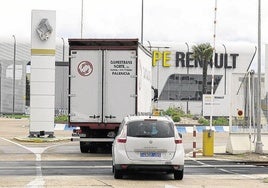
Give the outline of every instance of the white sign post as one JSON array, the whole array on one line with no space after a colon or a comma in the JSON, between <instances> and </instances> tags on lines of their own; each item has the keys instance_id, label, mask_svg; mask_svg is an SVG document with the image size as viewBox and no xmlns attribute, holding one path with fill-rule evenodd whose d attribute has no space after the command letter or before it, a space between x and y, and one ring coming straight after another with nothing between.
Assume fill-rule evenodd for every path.
<instances>
[{"instance_id":1,"label":"white sign post","mask_svg":"<svg viewBox=\"0 0 268 188\"><path fill-rule=\"evenodd\" d=\"M30 116L30 131L29 129L30 136L43 136L48 135L53 138L54 132L54 121L55 81L55 50L56 28L56 11L38 10L33 10L32 13L31 36L31 70L30 105L31 109Z\"/></svg>"}]
</instances>

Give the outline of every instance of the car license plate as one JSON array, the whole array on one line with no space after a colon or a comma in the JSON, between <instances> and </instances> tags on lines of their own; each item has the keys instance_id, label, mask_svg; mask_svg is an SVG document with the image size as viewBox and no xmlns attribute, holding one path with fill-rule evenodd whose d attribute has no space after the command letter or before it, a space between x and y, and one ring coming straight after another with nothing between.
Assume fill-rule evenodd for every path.
<instances>
[{"instance_id":1,"label":"car license plate","mask_svg":"<svg viewBox=\"0 0 268 188\"><path fill-rule=\"evenodd\" d=\"M157 157L155 158L160 157L161 157L161 153L157 152L141 152L140 155L140 157Z\"/></svg>"}]
</instances>

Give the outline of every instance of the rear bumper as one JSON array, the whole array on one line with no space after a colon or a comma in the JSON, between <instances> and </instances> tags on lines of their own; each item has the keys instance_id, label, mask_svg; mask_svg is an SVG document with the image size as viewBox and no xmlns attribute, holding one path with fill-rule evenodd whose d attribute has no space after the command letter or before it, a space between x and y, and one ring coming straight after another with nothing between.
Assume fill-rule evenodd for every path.
<instances>
[{"instance_id":1,"label":"rear bumper","mask_svg":"<svg viewBox=\"0 0 268 188\"><path fill-rule=\"evenodd\" d=\"M150 171L167 172L171 172L171 173L175 171L176 170L182 170L184 169L184 165L132 165L134 164L126 165L122 165L118 164L114 166L117 170L135 171Z\"/></svg>"},{"instance_id":2,"label":"rear bumper","mask_svg":"<svg viewBox=\"0 0 268 188\"><path fill-rule=\"evenodd\" d=\"M91 129L97 130L101 129L99 130L114 130L118 128L120 124L121 123L91 123L87 122L89 123L84 122L86 123L76 122L69 122L69 126L72 127L87 127Z\"/></svg>"}]
</instances>

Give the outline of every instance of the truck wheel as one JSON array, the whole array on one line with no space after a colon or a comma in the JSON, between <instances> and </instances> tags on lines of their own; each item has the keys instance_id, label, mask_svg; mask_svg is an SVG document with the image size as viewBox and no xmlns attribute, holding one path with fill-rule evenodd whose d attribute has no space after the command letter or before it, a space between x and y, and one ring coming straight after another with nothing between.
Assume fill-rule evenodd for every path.
<instances>
[{"instance_id":1,"label":"truck wheel","mask_svg":"<svg viewBox=\"0 0 268 188\"><path fill-rule=\"evenodd\" d=\"M97 145L92 143L91 143L89 147L90 153L96 153L98 148L97 149Z\"/></svg>"},{"instance_id":2,"label":"truck wheel","mask_svg":"<svg viewBox=\"0 0 268 188\"><path fill-rule=\"evenodd\" d=\"M174 173L174 179L177 180L182 180L183 178L184 171L182 170L175 170Z\"/></svg>"},{"instance_id":3,"label":"truck wheel","mask_svg":"<svg viewBox=\"0 0 268 188\"><path fill-rule=\"evenodd\" d=\"M88 153L89 149L89 146L84 142L80 142L80 149L81 153Z\"/></svg>"}]
</instances>

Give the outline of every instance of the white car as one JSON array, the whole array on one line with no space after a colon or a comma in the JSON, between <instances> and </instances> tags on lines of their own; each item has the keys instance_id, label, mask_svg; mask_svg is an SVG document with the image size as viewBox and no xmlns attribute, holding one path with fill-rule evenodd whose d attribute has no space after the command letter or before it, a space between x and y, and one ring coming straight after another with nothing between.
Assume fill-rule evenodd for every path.
<instances>
[{"instance_id":1,"label":"white car","mask_svg":"<svg viewBox=\"0 0 268 188\"><path fill-rule=\"evenodd\" d=\"M179 135L172 119L167 116L129 116L124 118L119 128L118 134L115 138L112 149L113 167L114 179L120 179L129 171L161 171L169 173L174 173L174 178L178 180L182 180L184 171L184 149L181 136Z\"/></svg>"}]
</instances>

